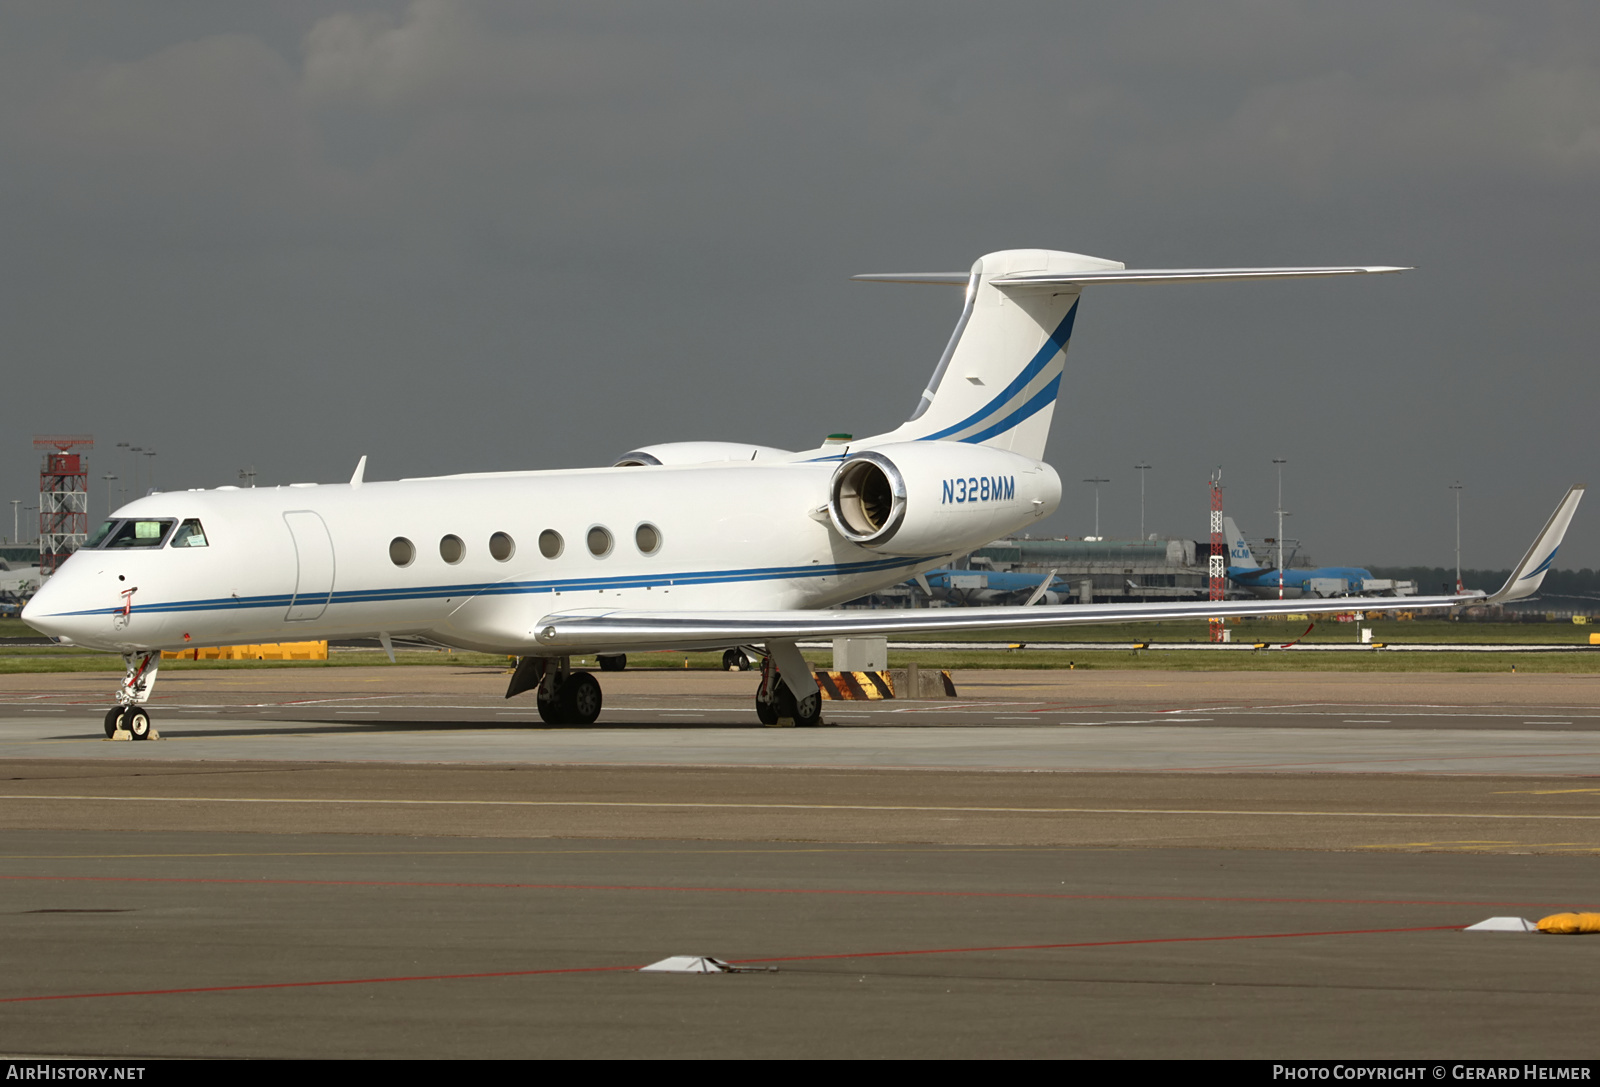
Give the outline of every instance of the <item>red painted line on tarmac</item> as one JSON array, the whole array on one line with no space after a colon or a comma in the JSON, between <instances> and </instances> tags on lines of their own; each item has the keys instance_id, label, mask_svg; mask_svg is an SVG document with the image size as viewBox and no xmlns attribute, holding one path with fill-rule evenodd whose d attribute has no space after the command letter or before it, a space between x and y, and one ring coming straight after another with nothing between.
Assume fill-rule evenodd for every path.
<instances>
[{"instance_id":1,"label":"red painted line on tarmac","mask_svg":"<svg viewBox=\"0 0 1600 1087\"><path fill-rule=\"evenodd\" d=\"M160 989L42 995L0 998L0 1003L29 1002L117 997L135 997L281 989L426 981L462 980L601 972L638 971L639 966L599 966L509 971L301 981Z\"/></svg>"},{"instance_id":2,"label":"red painted line on tarmac","mask_svg":"<svg viewBox=\"0 0 1600 1087\"><path fill-rule=\"evenodd\" d=\"M482 979L607 972L639 972L638 964L506 971L319 980L24 996L0 998L0 1003L12 1003L120 997L138 997L394 983L405 982ZM1462 925L1424 927L1190 937L1175 937L1083 942L854 952L731 960L734 964L791 962L993 952L1067 949L1173 943L1210 942L1437 931L1460 931Z\"/></svg>"},{"instance_id":3,"label":"red painted line on tarmac","mask_svg":"<svg viewBox=\"0 0 1600 1087\"><path fill-rule=\"evenodd\" d=\"M133 883L380 888L384 887L520 890L648 892L892 897L1027 899L1071 901L1128 901L1393 906L1530 907L1572 909L1572 902L1523 902L1488 900L1430 900L1095 894L829 888L775 888L718 886L606 885L559 883L319 880L295 879L49 875L0 875L2 881L129 882Z\"/></svg>"},{"instance_id":4,"label":"red painted line on tarmac","mask_svg":"<svg viewBox=\"0 0 1600 1087\"><path fill-rule=\"evenodd\" d=\"M945 954L1066 949L1178 943L1281 939L1312 937L1463 930L1463 925L1435 926L1287 933L1250 934L1218 936L1148 938L1102 941L1038 944L840 953L730 960L735 963L766 963Z\"/></svg>"}]
</instances>

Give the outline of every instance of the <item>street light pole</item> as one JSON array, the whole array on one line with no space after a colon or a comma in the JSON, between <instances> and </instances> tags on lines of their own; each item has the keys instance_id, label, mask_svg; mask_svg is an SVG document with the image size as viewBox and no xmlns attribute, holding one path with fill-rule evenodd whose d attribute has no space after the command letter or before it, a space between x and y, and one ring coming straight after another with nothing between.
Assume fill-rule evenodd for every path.
<instances>
[{"instance_id":1,"label":"street light pole","mask_svg":"<svg viewBox=\"0 0 1600 1087\"><path fill-rule=\"evenodd\" d=\"M1456 586L1456 592L1460 593L1462 589L1460 546L1460 499L1462 487L1459 480L1449 486L1451 490L1455 492L1455 507L1456 530L1455 534Z\"/></svg>"},{"instance_id":2,"label":"street light pole","mask_svg":"<svg viewBox=\"0 0 1600 1087\"><path fill-rule=\"evenodd\" d=\"M1282 477L1283 465L1287 462L1286 458L1273 458L1273 463L1277 466L1278 476L1277 529L1277 561L1279 589L1278 597L1281 602L1284 598L1283 541L1283 518L1285 514L1282 499Z\"/></svg>"},{"instance_id":3,"label":"street light pole","mask_svg":"<svg viewBox=\"0 0 1600 1087\"><path fill-rule=\"evenodd\" d=\"M1095 485L1095 535L1096 539L1100 539L1099 511L1098 490L1099 484L1110 482L1108 478L1087 478L1082 481Z\"/></svg>"},{"instance_id":4,"label":"street light pole","mask_svg":"<svg viewBox=\"0 0 1600 1087\"><path fill-rule=\"evenodd\" d=\"M1140 540L1145 541L1145 472L1152 467L1149 463L1141 462L1133 466L1140 472L1141 490L1140 515Z\"/></svg>"},{"instance_id":5,"label":"street light pole","mask_svg":"<svg viewBox=\"0 0 1600 1087\"><path fill-rule=\"evenodd\" d=\"M13 499L9 501L13 507L13 535L10 541L14 544L20 543L19 534L20 529L19 516L19 508L22 500Z\"/></svg>"},{"instance_id":6,"label":"street light pole","mask_svg":"<svg viewBox=\"0 0 1600 1087\"><path fill-rule=\"evenodd\" d=\"M114 474L106 474L101 477L107 484L107 495L106 499L107 507L107 517L109 518L110 511L113 507L113 489L110 484L118 480L118 476Z\"/></svg>"}]
</instances>

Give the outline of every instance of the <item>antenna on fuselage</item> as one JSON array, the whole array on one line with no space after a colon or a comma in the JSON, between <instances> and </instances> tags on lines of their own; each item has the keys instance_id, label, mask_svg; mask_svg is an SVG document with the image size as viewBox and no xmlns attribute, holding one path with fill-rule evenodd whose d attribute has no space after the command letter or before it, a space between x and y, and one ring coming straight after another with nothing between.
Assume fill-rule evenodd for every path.
<instances>
[{"instance_id":1,"label":"antenna on fuselage","mask_svg":"<svg viewBox=\"0 0 1600 1087\"><path fill-rule=\"evenodd\" d=\"M350 486L353 488L358 488L364 483L364 474L368 457L362 454L350 480Z\"/></svg>"}]
</instances>

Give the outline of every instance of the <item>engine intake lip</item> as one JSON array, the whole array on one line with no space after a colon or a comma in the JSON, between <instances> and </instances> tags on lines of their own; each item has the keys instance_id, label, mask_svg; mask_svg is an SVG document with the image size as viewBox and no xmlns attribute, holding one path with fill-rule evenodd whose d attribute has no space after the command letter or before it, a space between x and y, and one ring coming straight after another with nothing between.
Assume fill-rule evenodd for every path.
<instances>
[{"instance_id":1,"label":"engine intake lip","mask_svg":"<svg viewBox=\"0 0 1600 1087\"><path fill-rule=\"evenodd\" d=\"M847 539L865 547L889 541L905 519L907 488L902 474L889 458L876 452L867 451L852 455L842 462L834 474L830 486L829 514L835 529Z\"/></svg>"}]
</instances>

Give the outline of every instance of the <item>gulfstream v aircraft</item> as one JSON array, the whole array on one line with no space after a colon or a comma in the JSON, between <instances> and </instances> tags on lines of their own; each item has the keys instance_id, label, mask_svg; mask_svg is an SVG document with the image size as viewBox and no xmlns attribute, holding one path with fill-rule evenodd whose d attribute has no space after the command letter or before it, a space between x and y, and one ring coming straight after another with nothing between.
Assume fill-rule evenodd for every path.
<instances>
[{"instance_id":1,"label":"gulfstream v aircraft","mask_svg":"<svg viewBox=\"0 0 1600 1087\"><path fill-rule=\"evenodd\" d=\"M580 470L500 472L366 483L363 457L349 483L240 490L232 487L150 495L121 507L31 600L23 618L46 635L122 654L128 668L104 725L143 738L149 734L148 700L162 649L358 636L405 637L521 658L506 695L533 690L546 722L587 724L596 720L603 700L597 679L568 665L574 655L698 647L741 647L763 658L754 711L764 723L816 724L821 717L817 686L795 643L804 638L1352 609L1360 600L1231 603L1207 602L891 611L834 610L841 603L905 580L1050 515L1060 500L1060 477L1042 458L1082 290L1101 285L1333 276L1403 271L1390 267L1129 270L1119 263L1064 252L1015 250L984 255L967 273L862 276L867 280L945 284L961 289L963 304L954 333L908 421L883 434L798 452L735 443L695 442L634 449L615 466ZM1535 591L1574 513L1582 488L1571 489L1494 602ZM1450 607L1468 597L1409 598L1407 608Z\"/></svg>"}]
</instances>

